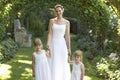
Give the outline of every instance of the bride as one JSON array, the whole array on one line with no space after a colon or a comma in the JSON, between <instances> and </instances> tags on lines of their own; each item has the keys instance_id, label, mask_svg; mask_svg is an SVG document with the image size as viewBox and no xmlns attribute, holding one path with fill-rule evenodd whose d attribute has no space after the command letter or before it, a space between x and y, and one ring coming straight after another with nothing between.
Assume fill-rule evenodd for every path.
<instances>
[{"instance_id":1,"label":"bride","mask_svg":"<svg viewBox=\"0 0 120 80\"><path fill-rule=\"evenodd\" d=\"M58 4L54 7L56 14L56 18L50 19L48 29L48 37L46 46L48 50L49 49L51 51L51 55L52 57L48 60L49 62L50 67L51 71L52 79L50 80L69 80L70 78L70 67L67 61L68 56L71 54L70 38L70 22L68 20L64 19L62 15L63 15L64 9L62 5Z\"/></svg>"}]
</instances>

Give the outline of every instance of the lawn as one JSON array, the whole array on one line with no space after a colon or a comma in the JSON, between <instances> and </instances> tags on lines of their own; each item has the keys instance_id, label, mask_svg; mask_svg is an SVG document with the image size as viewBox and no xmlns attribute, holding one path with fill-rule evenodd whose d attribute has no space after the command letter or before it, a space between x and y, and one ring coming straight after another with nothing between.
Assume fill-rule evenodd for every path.
<instances>
[{"instance_id":1,"label":"lawn","mask_svg":"<svg viewBox=\"0 0 120 80\"><path fill-rule=\"evenodd\" d=\"M9 61L8 62L4 64L0 64L0 80L33 80L32 75L31 77L32 73L31 67L32 61L31 56L34 50L34 48L32 47L30 48L19 48L19 51L18 49L17 53L14 58ZM85 71L85 75L84 79L85 78L84 80L100 80L99 78L95 77L94 69L92 65L91 65L87 59L86 60L84 55L84 59L83 63L85 63L85 68L86 66ZM74 39L75 35L71 35L71 42L72 52L76 50L77 48L76 41ZM46 37L41 37L41 38L43 42L44 47L45 47L46 39ZM44 36L46 36L45 34Z\"/></svg>"},{"instance_id":2,"label":"lawn","mask_svg":"<svg viewBox=\"0 0 120 80\"><path fill-rule=\"evenodd\" d=\"M1 64L0 67L0 80L32 80L31 73L32 72L31 69L31 62L32 64L31 59L31 55L33 51L33 48L20 48L17 53L17 54L13 59L9 61L5 64Z\"/></svg>"}]
</instances>

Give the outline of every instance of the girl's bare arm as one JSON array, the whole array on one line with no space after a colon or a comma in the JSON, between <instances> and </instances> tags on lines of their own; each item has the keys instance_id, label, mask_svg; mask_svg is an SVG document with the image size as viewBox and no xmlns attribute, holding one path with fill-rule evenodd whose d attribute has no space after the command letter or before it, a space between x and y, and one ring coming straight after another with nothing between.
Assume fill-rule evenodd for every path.
<instances>
[{"instance_id":1,"label":"girl's bare arm","mask_svg":"<svg viewBox=\"0 0 120 80\"><path fill-rule=\"evenodd\" d=\"M75 62L70 59L70 56L68 56L68 62L69 64L73 64Z\"/></svg>"},{"instance_id":2,"label":"girl's bare arm","mask_svg":"<svg viewBox=\"0 0 120 80\"><path fill-rule=\"evenodd\" d=\"M79 80L83 80L84 78L84 72L85 74L84 68L84 64L82 62L81 67L81 79Z\"/></svg>"},{"instance_id":3,"label":"girl's bare arm","mask_svg":"<svg viewBox=\"0 0 120 80\"><path fill-rule=\"evenodd\" d=\"M35 59L33 54L32 56L32 76L35 77L35 68L34 70L35 66Z\"/></svg>"}]
</instances>

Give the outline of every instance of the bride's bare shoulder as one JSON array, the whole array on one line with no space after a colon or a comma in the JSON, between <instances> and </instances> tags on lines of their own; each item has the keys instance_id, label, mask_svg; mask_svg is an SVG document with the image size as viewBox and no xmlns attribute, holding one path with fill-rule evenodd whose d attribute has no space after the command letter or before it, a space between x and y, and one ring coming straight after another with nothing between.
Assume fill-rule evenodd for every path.
<instances>
[{"instance_id":1,"label":"bride's bare shoulder","mask_svg":"<svg viewBox=\"0 0 120 80\"><path fill-rule=\"evenodd\" d=\"M51 18L50 21L50 23L53 23L54 22L56 18Z\"/></svg>"},{"instance_id":2,"label":"bride's bare shoulder","mask_svg":"<svg viewBox=\"0 0 120 80\"><path fill-rule=\"evenodd\" d=\"M70 23L70 21L66 19L64 19L65 23Z\"/></svg>"}]
</instances>

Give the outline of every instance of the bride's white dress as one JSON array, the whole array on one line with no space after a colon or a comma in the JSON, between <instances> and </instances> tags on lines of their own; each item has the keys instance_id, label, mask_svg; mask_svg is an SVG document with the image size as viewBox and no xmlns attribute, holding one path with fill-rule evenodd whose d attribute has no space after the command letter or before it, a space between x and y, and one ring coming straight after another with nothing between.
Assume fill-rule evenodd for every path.
<instances>
[{"instance_id":1,"label":"bride's white dress","mask_svg":"<svg viewBox=\"0 0 120 80\"><path fill-rule=\"evenodd\" d=\"M52 76L51 75L52 79L50 80L70 80L70 67L67 61L68 55L67 48L64 36L65 34L66 28L66 24L59 24L53 23L52 30L52 38L50 46L51 50L52 57L51 58L50 60L49 58L49 62L51 70L51 74Z\"/></svg>"}]
</instances>

